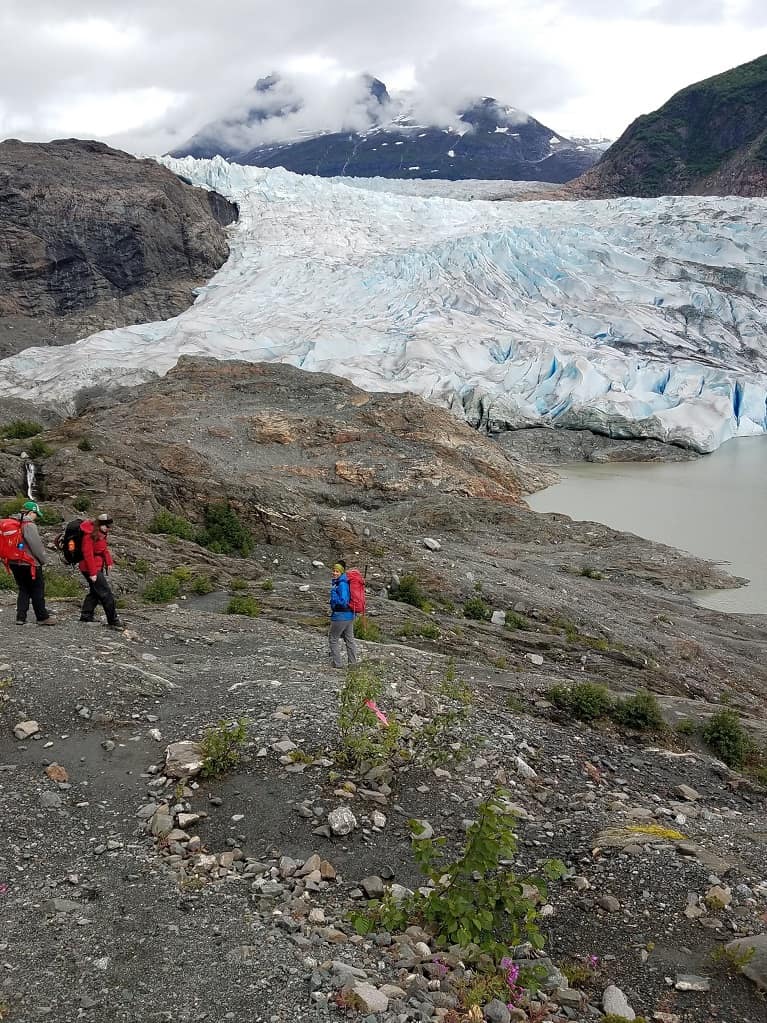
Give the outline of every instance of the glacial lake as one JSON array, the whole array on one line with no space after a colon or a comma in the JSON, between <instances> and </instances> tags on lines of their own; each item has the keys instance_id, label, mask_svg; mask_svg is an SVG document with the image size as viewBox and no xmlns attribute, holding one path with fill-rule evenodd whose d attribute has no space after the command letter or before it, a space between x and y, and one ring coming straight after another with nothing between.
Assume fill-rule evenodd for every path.
<instances>
[{"instance_id":1,"label":"glacial lake","mask_svg":"<svg viewBox=\"0 0 767 1023\"><path fill-rule=\"evenodd\" d=\"M701 606L730 612L767 614L767 437L732 439L713 454L683 463L584 463L555 468L562 481L526 499L534 511L563 513L574 519L598 522L666 544L723 565L732 574L750 579L750 585L733 590L703 591L695 597Z\"/></svg>"}]
</instances>

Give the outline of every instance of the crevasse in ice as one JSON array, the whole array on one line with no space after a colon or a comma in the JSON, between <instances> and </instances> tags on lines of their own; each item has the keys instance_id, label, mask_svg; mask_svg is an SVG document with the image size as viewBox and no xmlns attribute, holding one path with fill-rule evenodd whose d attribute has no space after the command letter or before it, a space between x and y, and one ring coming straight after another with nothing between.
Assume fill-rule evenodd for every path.
<instances>
[{"instance_id":1,"label":"crevasse in ice","mask_svg":"<svg viewBox=\"0 0 767 1023\"><path fill-rule=\"evenodd\" d=\"M182 355L281 362L343 376L367 390L411 391L455 409L472 423L494 429L534 425L588 428L622 437L653 437L710 452L731 436L763 433L767 427L767 200L687 197L567 202L492 202L393 194L272 169L234 166L219 157L209 160L162 158L170 169L239 203L240 219L230 230L230 257L188 310L171 320L100 332L68 348L32 348L2 362L0 394L71 407L75 393L91 385L138 383L168 371Z\"/></svg>"}]
</instances>

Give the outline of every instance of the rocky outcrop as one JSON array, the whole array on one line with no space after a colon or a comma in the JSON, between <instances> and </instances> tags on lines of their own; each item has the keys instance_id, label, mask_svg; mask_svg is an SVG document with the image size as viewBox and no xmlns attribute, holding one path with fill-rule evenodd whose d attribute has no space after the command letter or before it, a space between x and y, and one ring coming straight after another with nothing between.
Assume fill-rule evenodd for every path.
<instances>
[{"instance_id":1,"label":"rocky outcrop","mask_svg":"<svg viewBox=\"0 0 767 1023\"><path fill-rule=\"evenodd\" d=\"M0 144L0 357L36 344L61 344L102 329L175 316L192 303L194 288L208 280L228 256L224 226L236 219L236 207L213 192L193 188L153 160L141 160L93 141L65 140L42 144L9 140Z\"/></svg>"},{"instance_id":2,"label":"rocky outcrop","mask_svg":"<svg viewBox=\"0 0 767 1023\"><path fill-rule=\"evenodd\" d=\"M767 196L767 55L755 60L683 89L657 110L634 121L608 151L597 165L568 187L568 197L596 198L677 194Z\"/></svg>"}]
</instances>

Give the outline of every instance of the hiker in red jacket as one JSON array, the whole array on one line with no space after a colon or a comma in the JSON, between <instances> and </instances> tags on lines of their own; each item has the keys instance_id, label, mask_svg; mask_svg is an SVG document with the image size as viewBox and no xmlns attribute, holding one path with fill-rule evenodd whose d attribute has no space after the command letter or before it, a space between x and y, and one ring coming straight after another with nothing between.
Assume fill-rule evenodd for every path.
<instances>
[{"instance_id":1,"label":"hiker in red jacket","mask_svg":"<svg viewBox=\"0 0 767 1023\"><path fill-rule=\"evenodd\" d=\"M118 616L115 603L115 599L108 581L108 573L114 562L108 546L108 532L113 519L105 513L99 515L95 521L86 520L81 523L83 560L78 565L89 586L89 591L82 604L80 622L93 622L95 609L99 603L103 606L107 619L108 626L115 629L122 629L123 625Z\"/></svg>"}]
</instances>

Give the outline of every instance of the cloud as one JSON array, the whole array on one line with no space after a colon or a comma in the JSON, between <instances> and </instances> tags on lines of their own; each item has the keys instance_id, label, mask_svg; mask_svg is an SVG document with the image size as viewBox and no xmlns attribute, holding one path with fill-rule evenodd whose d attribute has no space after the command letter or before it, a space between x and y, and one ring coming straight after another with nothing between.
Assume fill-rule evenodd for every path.
<instances>
[{"instance_id":1,"label":"cloud","mask_svg":"<svg viewBox=\"0 0 767 1023\"><path fill-rule=\"evenodd\" d=\"M329 0L276 4L271 0L229 0L218 10L207 0L68 0L7 0L0 4L0 134L42 139L69 134L118 136L128 148L149 152L171 148L244 100L254 83L273 68L302 76L302 114L294 114L290 132L335 125L355 127L366 114L354 81L365 71L387 81L409 82L423 117L447 120L466 97L483 93L530 112L556 130L616 134L640 110L651 108L681 86L757 56L767 48L758 28L767 24L764 0L550 0L543 4L529 0L393 0L371 5L354 0ZM610 81L601 81L594 69L611 68Z\"/></svg>"}]
</instances>

